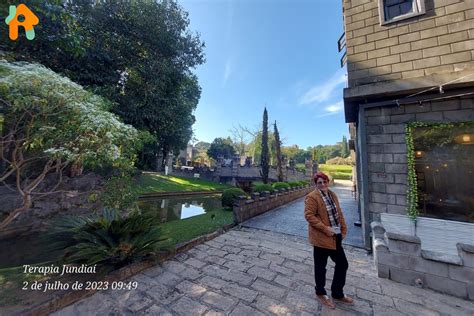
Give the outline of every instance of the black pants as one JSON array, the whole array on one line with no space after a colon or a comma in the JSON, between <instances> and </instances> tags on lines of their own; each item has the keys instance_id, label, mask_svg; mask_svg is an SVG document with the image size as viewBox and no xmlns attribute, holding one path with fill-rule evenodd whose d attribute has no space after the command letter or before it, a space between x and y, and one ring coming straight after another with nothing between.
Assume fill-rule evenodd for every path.
<instances>
[{"instance_id":1,"label":"black pants","mask_svg":"<svg viewBox=\"0 0 474 316\"><path fill-rule=\"evenodd\" d=\"M326 283L326 268L328 256L335 263L335 267L333 280L331 288L331 296L336 299L344 298L343 288L345 284L346 274L348 267L348 263L342 245L342 237L339 233L336 237L336 250L317 247L314 247L314 262L316 290L316 295L326 295L325 285Z\"/></svg>"}]
</instances>

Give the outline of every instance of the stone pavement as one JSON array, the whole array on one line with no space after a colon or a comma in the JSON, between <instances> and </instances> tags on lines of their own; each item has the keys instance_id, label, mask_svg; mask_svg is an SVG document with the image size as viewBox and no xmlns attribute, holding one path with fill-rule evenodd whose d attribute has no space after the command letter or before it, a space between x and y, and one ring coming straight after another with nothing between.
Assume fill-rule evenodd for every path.
<instances>
[{"instance_id":1,"label":"stone pavement","mask_svg":"<svg viewBox=\"0 0 474 316\"><path fill-rule=\"evenodd\" d=\"M304 237L308 237L308 224L304 217L304 198L299 199L253 218L246 221L242 224L243 226L284 233L286 234ZM330 188L337 194L346 222L348 229L348 234L342 243L358 247L363 247L362 228L354 226L354 222L359 221L358 207L357 202L354 198L351 192L352 188L352 182L345 180L336 180L336 184Z\"/></svg>"},{"instance_id":2,"label":"stone pavement","mask_svg":"<svg viewBox=\"0 0 474 316\"><path fill-rule=\"evenodd\" d=\"M376 274L371 256L367 256L364 250L348 246L344 247L350 264L347 279L346 294L353 296L356 301L354 306L338 305L336 310L329 310L315 300L313 271L312 248L307 242L305 238L250 228L235 228L166 262L161 266L156 266L131 278L139 283L138 289L129 291L108 291L99 293L58 311L53 315L259 315L474 315L474 303L428 290L413 287L378 278ZM328 280L332 277L333 267L331 262L328 269Z\"/></svg>"}]
</instances>

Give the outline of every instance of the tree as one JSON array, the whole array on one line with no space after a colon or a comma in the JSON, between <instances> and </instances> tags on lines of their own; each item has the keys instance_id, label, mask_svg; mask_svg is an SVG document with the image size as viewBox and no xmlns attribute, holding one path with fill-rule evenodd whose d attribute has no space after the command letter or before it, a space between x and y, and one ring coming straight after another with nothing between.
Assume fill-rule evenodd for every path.
<instances>
[{"instance_id":1,"label":"tree","mask_svg":"<svg viewBox=\"0 0 474 316\"><path fill-rule=\"evenodd\" d=\"M201 91L196 77L190 70L204 62L203 45L198 35L190 33L188 15L175 1L169 0L158 1L144 0L131 1L57 0L33 0L31 5L34 12L40 12L40 25L45 31L45 36L38 36L38 40L31 43L25 40L9 43L7 49L14 52L18 60L31 60L38 61L56 71L66 75L76 82L112 101L113 111L127 123L141 130L148 130L155 140L146 146L141 156L141 160L156 161L159 154L165 158L170 150L177 150L186 146L192 134L192 124L196 121L193 112L197 106Z\"/></svg>"},{"instance_id":2,"label":"tree","mask_svg":"<svg viewBox=\"0 0 474 316\"><path fill-rule=\"evenodd\" d=\"M305 163L306 160L311 159L312 153L312 152L307 150L301 149L300 148L294 156L294 159L296 163Z\"/></svg>"},{"instance_id":3,"label":"tree","mask_svg":"<svg viewBox=\"0 0 474 316\"><path fill-rule=\"evenodd\" d=\"M296 155L300 149L299 149L298 145L292 145L290 146L283 146L281 150L282 150L282 154L288 159L294 159Z\"/></svg>"},{"instance_id":4,"label":"tree","mask_svg":"<svg viewBox=\"0 0 474 316\"><path fill-rule=\"evenodd\" d=\"M275 120L274 127L275 145L277 164L277 174L278 180L279 182L283 182L284 178L283 177L282 163L281 146L280 138L279 133L276 122Z\"/></svg>"},{"instance_id":5,"label":"tree","mask_svg":"<svg viewBox=\"0 0 474 316\"><path fill-rule=\"evenodd\" d=\"M350 153L349 150L347 139L344 135L342 139L341 157L345 158L349 156Z\"/></svg>"},{"instance_id":6,"label":"tree","mask_svg":"<svg viewBox=\"0 0 474 316\"><path fill-rule=\"evenodd\" d=\"M194 146L198 151L199 153L206 152L210 148L211 144L211 143L206 142L202 141L198 141Z\"/></svg>"},{"instance_id":7,"label":"tree","mask_svg":"<svg viewBox=\"0 0 474 316\"><path fill-rule=\"evenodd\" d=\"M84 165L88 167L118 166L125 169L133 166L133 160L140 143L138 131L131 126L124 124L113 114L105 110L109 107L108 101L89 92L85 91L82 87L44 67L37 64L0 62L0 101L6 108L3 134L0 140L1 158L6 163L6 167L0 175L0 182L9 187L14 186L22 198L21 205L10 212L0 219L0 230L6 227L10 222L30 208L35 199L54 193L61 183L63 172L67 167ZM48 188L43 182L47 176L56 178L56 185Z\"/></svg>"},{"instance_id":8,"label":"tree","mask_svg":"<svg viewBox=\"0 0 474 316\"><path fill-rule=\"evenodd\" d=\"M261 145L262 143L261 164L261 174L263 183L268 183L269 167L269 158L268 137L268 116L267 111L265 106L263 115L262 132Z\"/></svg>"},{"instance_id":9,"label":"tree","mask_svg":"<svg viewBox=\"0 0 474 316\"><path fill-rule=\"evenodd\" d=\"M216 138L211 144L209 149L207 151L207 155L212 158L216 160L220 156L222 156L227 159L233 158L235 152L230 138Z\"/></svg>"},{"instance_id":10,"label":"tree","mask_svg":"<svg viewBox=\"0 0 474 316\"><path fill-rule=\"evenodd\" d=\"M234 146L240 157L242 157L245 155L247 144L246 145L248 130L240 125L237 127L233 127L230 131L232 135L233 139Z\"/></svg>"}]
</instances>

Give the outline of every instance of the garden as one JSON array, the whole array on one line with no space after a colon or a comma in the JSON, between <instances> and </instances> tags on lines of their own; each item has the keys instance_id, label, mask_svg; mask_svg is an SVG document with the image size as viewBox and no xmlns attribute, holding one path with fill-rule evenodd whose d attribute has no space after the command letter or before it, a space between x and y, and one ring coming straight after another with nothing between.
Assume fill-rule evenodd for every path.
<instances>
[{"instance_id":1,"label":"garden","mask_svg":"<svg viewBox=\"0 0 474 316\"><path fill-rule=\"evenodd\" d=\"M193 134L194 114L201 92L196 75L190 70L204 62L203 41L188 29L189 19L179 5L172 1L157 2L151 1L124 2L30 1L41 22L37 27L38 32L49 36L38 37L33 44L21 37L0 47L0 306L2 314L23 313L28 308L57 297L65 288L53 284L69 284L83 280L98 282L124 267L143 262L156 263L192 241L234 225L233 204L236 199L251 199L254 193L278 194L308 185L308 181L283 181L281 148L276 122L273 134L274 159L278 169L278 181L271 184L269 178L268 124L265 109L263 129L259 135L262 182L255 182L245 191L230 185L197 178L190 178L142 170L162 170L167 162L163 158L186 147ZM68 273L79 269L86 271L80 275ZM42 290L40 284L51 288Z\"/></svg>"}]
</instances>

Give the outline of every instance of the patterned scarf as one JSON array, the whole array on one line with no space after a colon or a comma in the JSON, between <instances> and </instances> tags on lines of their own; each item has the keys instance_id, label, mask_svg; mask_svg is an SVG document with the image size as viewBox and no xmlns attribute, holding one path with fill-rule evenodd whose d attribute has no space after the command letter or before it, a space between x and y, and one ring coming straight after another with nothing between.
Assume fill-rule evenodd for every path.
<instances>
[{"instance_id":1,"label":"patterned scarf","mask_svg":"<svg viewBox=\"0 0 474 316\"><path fill-rule=\"evenodd\" d=\"M339 216L338 214L336 205L331 196L329 192L326 194L320 190L319 191L325 204L326 208L328 212L328 215L331 226L340 226L339 223Z\"/></svg>"}]
</instances>

